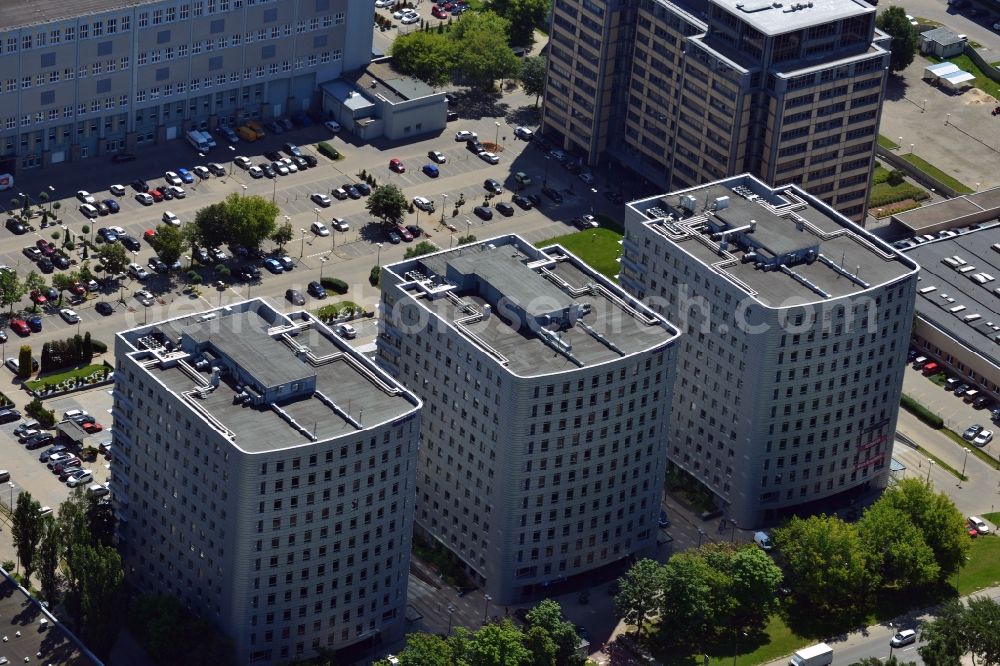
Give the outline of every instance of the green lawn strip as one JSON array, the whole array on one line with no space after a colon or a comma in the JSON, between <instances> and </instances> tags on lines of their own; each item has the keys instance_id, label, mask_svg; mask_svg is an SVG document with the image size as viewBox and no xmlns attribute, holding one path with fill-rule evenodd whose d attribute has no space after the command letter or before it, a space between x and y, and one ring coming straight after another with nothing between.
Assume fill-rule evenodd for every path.
<instances>
[{"instance_id":1,"label":"green lawn strip","mask_svg":"<svg viewBox=\"0 0 1000 666\"><path fill-rule=\"evenodd\" d=\"M943 427L940 431L961 447L969 449L970 453L995 469L1000 469L1000 463L995 459L991 457L983 450L972 443L963 439L961 435Z\"/></svg>"},{"instance_id":2,"label":"green lawn strip","mask_svg":"<svg viewBox=\"0 0 1000 666\"><path fill-rule=\"evenodd\" d=\"M877 164L874 170L873 169L872 180L873 184L885 183L888 179L890 172L889 170Z\"/></svg>"},{"instance_id":3,"label":"green lawn strip","mask_svg":"<svg viewBox=\"0 0 1000 666\"><path fill-rule=\"evenodd\" d=\"M968 477L963 475L957 470L946 463L923 447L918 445L917 449L921 454L934 461L935 465L947 471L959 479L964 481L968 479Z\"/></svg>"},{"instance_id":4,"label":"green lawn strip","mask_svg":"<svg viewBox=\"0 0 1000 666\"><path fill-rule=\"evenodd\" d=\"M907 182L900 183L899 185L892 185L887 182L873 184L869 201L869 206L878 207L888 205L910 199L914 201L918 201L929 198L930 195L923 189Z\"/></svg>"},{"instance_id":5,"label":"green lawn strip","mask_svg":"<svg viewBox=\"0 0 1000 666\"><path fill-rule=\"evenodd\" d=\"M107 367L102 364L93 364L68 370L63 372L42 376L37 380L26 382L24 383L29 389L34 390L42 388L47 384L56 384L64 380L71 378L79 378L88 376L96 372L101 373Z\"/></svg>"},{"instance_id":6,"label":"green lawn strip","mask_svg":"<svg viewBox=\"0 0 1000 666\"><path fill-rule=\"evenodd\" d=\"M548 239L535 243L536 247L544 247L557 244L574 254L596 270L613 280L619 272L619 265L617 258L621 249L619 242L623 238L621 234L605 227L568 234Z\"/></svg>"},{"instance_id":7,"label":"green lawn strip","mask_svg":"<svg viewBox=\"0 0 1000 666\"><path fill-rule=\"evenodd\" d=\"M708 649L710 666L728 666L734 662L732 653L735 646L739 653L734 661L737 666L752 666L773 661L798 649L817 642L816 640L802 637L794 634L777 612L771 619L765 630L768 642L749 652L743 653L738 649L738 645L733 642L732 637L727 637ZM700 654L695 657L695 663L704 663Z\"/></svg>"},{"instance_id":8,"label":"green lawn strip","mask_svg":"<svg viewBox=\"0 0 1000 666\"><path fill-rule=\"evenodd\" d=\"M968 561L959 574L951 578L949 582L957 589L960 595L966 595L1000 583L1000 539L994 535L977 537L973 542ZM986 518L992 522L999 518L1000 514L984 514L994 518Z\"/></svg>"},{"instance_id":9,"label":"green lawn strip","mask_svg":"<svg viewBox=\"0 0 1000 666\"><path fill-rule=\"evenodd\" d=\"M880 146L889 150L894 150L899 148L899 144L884 136L880 134L877 136L877 141Z\"/></svg>"},{"instance_id":10,"label":"green lawn strip","mask_svg":"<svg viewBox=\"0 0 1000 666\"><path fill-rule=\"evenodd\" d=\"M953 177L942 171L922 158L912 153L902 155L903 159L909 162L925 173L931 176L960 193L972 193L973 190Z\"/></svg>"}]
</instances>

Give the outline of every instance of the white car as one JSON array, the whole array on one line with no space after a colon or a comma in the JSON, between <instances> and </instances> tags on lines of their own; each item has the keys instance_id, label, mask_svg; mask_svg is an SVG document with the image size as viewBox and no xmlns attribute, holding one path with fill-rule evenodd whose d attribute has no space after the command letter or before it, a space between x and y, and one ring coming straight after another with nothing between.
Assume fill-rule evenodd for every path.
<instances>
[{"instance_id":1,"label":"white car","mask_svg":"<svg viewBox=\"0 0 1000 666\"><path fill-rule=\"evenodd\" d=\"M979 534L987 534L990 532L990 528L984 520L976 516L971 516L968 518L968 522L971 528L975 529Z\"/></svg>"},{"instance_id":2,"label":"white car","mask_svg":"<svg viewBox=\"0 0 1000 666\"><path fill-rule=\"evenodd\" d=\"M59 314L67 323L72 324L78 323L80 320L78 313L71 309L67 308L59 309Z\"/></svg>"},{"instance_id":3,"label":"white car","mask_svg":"<svg viewBox=\"0 0 1000 666\"><path fill-rule=\"evenodd\" d=\"M99 212L97 208L89 203L84 203L79 206L79 212L86 217L90 219L93 219L99 216Z\"/></svg>"},{"instance_id":4,"label":"white car","mask_svg":"<svg viewBox=\"0 0 1000 666\"><path fill-rule=\"evenodd\" d=\"M253 178L258 179L263 177L263 172L261 168L255 165L251 165L248 170L249 175Z\"/></svg>"},{"instance_id":5,"label":"white car","mask_svg":"<svg viewBox=\"0 0 1000 666\"><path fill-rule=\"evenodd\" d=\"M135 195L135 199L140 203L144 205L152 205L155 201L149 193L145 192L140 192Z\"/></svg>"},{"instance_id":6,"label":"white car","mask_svg":"<svg viewBox=\"0 0 1000 666\"><path fill-rule=\"evenodd\" d=\"M336 327L335 332L342 337L349 339L353 339L356 338L357 333L356 329L352 326L348 324L341 324Z\"/></svg>"},{"instance_id":7,"label":"white car","mask_svg":"<svg viewBox=\"0 0 1000 666\"><path fill-rule=\"evenodd\" d=\"M94 205L96 201L93 195L86 191L81 190L76 193L76 196L82 203Z\"/></svg>"},{"instance_id":8,"label":"white car","mask_svg":"<svg viewBox=\"0 0 1000 666\"><path fill-rule=\"evenodd\" d=\"M127 235L125 230L119 226L111 226L107 228L115 233L120 239L123 236Z\"/></svg>"},{"instance_id":9,"label":"white car","mask_svg":"<svg viewBox=\"0 0 1000 666\"><path fill-rule=\"evenodd\" d=\"M74 487L85 484L91 483L93 480L93 473L89 470L82 470L72 474L67 480L66 482L69 487Z\"/></svg>"},{"instance_id":10,"label":"white car","mask_svg":"<svg viewBox=\"0 0 1000 666\"><path fill-rule=\"evenodd\" d=\"M408 14L402 17L400 21L402 25L408 25L416 23L420 20L419 14L415 13Z\"/></svg>"},{"instance_id":11,"label":"white car","mask_svg":"<svg viewBox=\"0 0 1000 666\"><path fill-rule=\"evenodd\" d=\"M462 130L455 133L455 140L461 142L461 141L476 140L478 139L478 135L474 132L467 130Z\"/></svg>"},{"instance_id":12,"label":"white car","mask_svg":"<svg viewBox=\"0 0 1000 666\"><path fill-rule=\"evenodd\" d=\"M429 199L422 196L418 196L413 198L413 205L419 209L426 212L434 212L434 203Z\"/></svg>"},{"instance_id":13,"label":"white car","mask_svg":"<svg viewBox=\"0 0 1000 666\"><path fill-rule=\"evenodd\" d=\"M323 207L329 207L332 203L332 199L328 195L321 193L312 193L309 198L315 203Z\"/></svg>"},{"instance_id":14,"label":"white car","mask_svg":"<svg viewBox=\"0 0 1000 666\"><path fill-rule=\"evenodd\" d=\"M335 230L342 232L346 232L349 230L349 226L345 219L339 218L333 218L331 223Z\"/></svg>"},{"instance_id":15,"label":"white car","mask_svg":"<svg viewBox=\"0 0 1000 666\"><path fill-rule=\"evenodd\" d=\"M109 190L113 195L117 196L121 196L125 195L126 191L125 187L119 184L115 184L110 186Z\"/></svg>"},{"instance_id":16,"label":"white car","mask_svg":"<svg viewBox=\"0 0 1000 666\"><path fill-rule=\"evenodd\" d=\"M152 305L154 301L154 298L151 293L146 290L140 290L135 293L135 298L143 305L148 307Z\"/></svg>"},{"instance_id":17,"label":"white car","mask_svg":"<svg viewBox=\"0 0 1000 666\"><path fill-rule=\"evenodd\" d=\"M978 446L984 446L992 440L993 436L993 432L987 429L982 431L974 438L973 443Z\"/></svg>"},{"instance_id":18,"label":"white car","mask_svg":"<svg viewBox=\"0 0 1000 666\"><path fill-rule=\"evenodd\" d=\"M194 173L202 179L207 179L210 177L210 173L207 167L198 165L192 168Z\"/></svg>"},{"instance_id":19,"label":"white car","mask_svg":"<svg viewBox=\"0 0 1000 666\"><path fill-rule=\"evenodd\" d=\"M499 156L497 154L487 151L481 151L478 155L481 159L491 164L498 164L500 160Z\"/></svg>"},{"instance_id":20,"label":"white car","mask_svg":"<svg viewBox=\"0 0 1000 666\"><path fill-rule=\"evenodd\" d=\"M128 272L134 279L142 281L148 278L149 276L148 272L142 266L137 263L130 263L128 268Z\"/></svg>"},{"instance_id":21,"label":"white car","mask_svg":"<svg viewBox=\"0 0 1000 666\"><path fill-rule=\"evenodd\" d=\"M393 18L397 19L401 19L405 16L410 15L416 13L412 8L404 8L398 10L393 13Z\"/></svg>"},{"instance_id":22,"label":"white car","mask_svg":"<svg viewBox=\"0 0 1000 666\"><path fill-rule=\"evenodd\" d=\"M271 164L272 169L278 174L284 176L289 175L290 172L287 166L283 162L277 161Z\"/></svg>"},{"instance_id":23,"label":"white car","mask_svg":"<svg viewBox=\"0 0 1000 666\"><path fill-rule=\"evenodd\" d=\"M186 197L186 191L182 187L178 186L171 186L170 190L171 190L175 198L182 199Z\"/></svg>"},{"instance_id":24,"label":"white car","mask_svg":"<svg viewBox=\"0 0 1000 666\"><path fill-rule=\"evenodd\" d=\"M181 226L181 223L179 219L175 214L170 211L165 211L162 216L162 221L167 224L177 227Z\"/></svg>"},{"instance_id":25,"label":"white car","mask_svg":"<svg viewBox=\"0 0 1000 666\"><path fill-rule=\"evenodd\" d=\"M329 236L330 232L328 228L321 222L313 222L311 226L311 231L318 236Z\"/></svg>"},{"instance_id":26,"label":"white car","mask_svg":"<svg viewBox=\"0 0 1000 666\"><path fill-rule=\"evenodd\" d=\"M164 177L166 181L169 185L175 185L180 186L183 181L177 173L171 171L167 171Z\"/></svg>"},{"instance_id":27,"label":"white car","mask_svg":"<svg viewBox=\"0 0 1000 666\"><path fill-rule=\"evenodd\" d=\"M242 169L246 170L250 170L252 165L251 161L248 157L242 156L237 156L234 160L235 164Z\"/></svg>"},{"instance_id":28,"label":"white car","mask_svg":"<svg viewBox=\"0 0 1000 666\"><path fill-rule=\"evenodd\" d=\"M339 132L341 130L341 126L336 121L328 120L323 123L326 128L335 133ZM390 5L394 3L390 3L389 7Z\"/></svg>"},{"instance_id":29,"label":"white car","mask_svg":"<svg viewBox=\"0 0 1000 666\"><path fill-rule=\"evenodd\" d=\"M438 164L443 164L447 162L447 158L442 152L438 151L429 151L428 156L431 160Z\"/></svg>"},{"instance_id":30,"label":"white car","mask_svg":"<svg viewBox=\"0 0 1000 666\"><path fill-rule=\"evenodd\" d=\"M522 126L517 126L514 131L514 135L526 141L530 141L534 137L534 132L531 130Z\"/></svg>"},{"instance_id":31,"label":"white car","mask_svg":"<svg viewBox=\"0 0 1000 666\"><path fill-rule=\"evenodd\" d=\"M289 172L290 173L297 173L299 169L297 165L290 158L286 157L279 161L285 165Z\"/></svg>"},{"instance_id":32,"label":"white car","mask_svg":"<svg viewBox=\"0 0 1000 666\"><path fill-rule=\"evenodd\" d=\"M395 4L395 0L375 0L375 7L380 8L385 8L393 6Z\"/></svg>"}]
</instances>

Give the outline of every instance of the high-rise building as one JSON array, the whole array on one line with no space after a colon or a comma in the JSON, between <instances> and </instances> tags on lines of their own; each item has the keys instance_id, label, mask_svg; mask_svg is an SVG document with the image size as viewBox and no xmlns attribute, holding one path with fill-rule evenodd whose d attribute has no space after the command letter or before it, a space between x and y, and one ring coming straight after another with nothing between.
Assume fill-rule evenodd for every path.
<instances>
[{"instance_id":1,"label":"high-rise building","mask_svg":"<svg viewBox=\"0 0 1000 666\"><path fill-rule=\"evenodd\" d=\"M416 534L452 551L475 583L482 586L497 604L515 603L550 590L551 586L655 548L666 457L665 437L678 333L673 326L558 245L538 250L518 236L506 236L385 266L381 274L382 296L377 361L425 400L417 479Z\"/></svg>"},{"instance_id":2,"label":"high-rise building","mask_svg":"<svg viewBox=\"0 0 1000 666\"><path fill-rule=\"evenodd\" d=\"M702 482L729 518L743 528L776 521L794 512L830 508L886 486L912 320L918 265L795 185L773 188L747 174L693 188L629 203L626 210L626 233L620 278L623 287L681 327L683 337L677 353L677 371L667 443L669 462Z\"/></svg>"},{"instance_id":3,"label":"high-rise building","mask_svg":"<svg viewBox=\"0 0 1000 666\"><path fill-rule=\"evenodd\" d=\"M543 134L590 164L609 162L627 167L670 191L746 172L772 183L796 183L853 220L863 220L889 61L889 39L875 28L876 7L860 0L814 0L810 2L747 2L735 0L641 0L626 2L595 0L556 0L553 5L549 66L543 111Z\"/></svg>"},{"instance_id":4,"label":"high-rise building","mask_svg":"<svg viewBox=\"0 0 1000 666\"><path fill-rule=\"evenodd\" d=\"M348 0L36 0L0 4L0 172L96 157L102 154L183 137L185 130L236 125L246 119L263 119L301 112L317 104L320 83L339 77L341 73L368 65L372 55L371 7L349 12Z\"/></svg>"},{"instance_id":5,"label":"high-rise building","mask_svg":"<svg viewBox=\"0 0 1000 666\"><path fill-rule=\"evenodd\" d=\"M332 650L399 639L404 629L417 448L422 403L307 312L284 315L259 299L120 332L115 340L114 435L111 489L127 579L141 591L170 595L215 624L232 639L240 663L269 664L310 657L320 648Z\"/></svg>"}]
</instances>

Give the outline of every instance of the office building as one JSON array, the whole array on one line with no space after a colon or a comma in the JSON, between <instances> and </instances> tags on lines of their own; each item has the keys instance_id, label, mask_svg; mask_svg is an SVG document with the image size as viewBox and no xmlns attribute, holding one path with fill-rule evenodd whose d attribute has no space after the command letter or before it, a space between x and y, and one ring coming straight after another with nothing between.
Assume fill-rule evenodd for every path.
<instances>
[{"instance_id":1,"label":"office building","mask_svg":"<svg viewBox=\"0 0 1000 666\"><path fill-rule=\"evenodd\" d=\"M608 163L625 167L667 190L681 189L740 173L752 173L768 183L796 183L853 220L863 220L889 61L889 39L874 28L876 8L862 0L815 0L811 2L778 3L729 0L640 0L633 2L606 2L602 0L556 0L553 6L551 39L542 133L589 164Z\"/></svg>"},{"instance_id":2,"label":"office building","mask_svg":"<svg viewBox=\"0 0 1000 666\"><path fill-rule=\"evenodd\" d=\"M127 580L142 592L171 595L221 629L234 643L239 663L274 664L312 657L320 648L332 650L391 642L403 636L421 402L306 311L285 315L258 299L195 315L180 317L118 333L115 340L114 437L111 487Z\"/></svg>"},{"instance_id":3,"label":"office building","mask_svg":"<svg viewBox=\"0 0 1000 666\"><path fill-rule=\"evenodd\" d=\"M744 175L628 204L621 276L622 287L680 326L683 336L677 355L677 376L667 445L670 463L698 480L713 496L727 518L744 528L778 521L794 512L828 510L886 486L914 305L919 266L795 185L772 188L750 175Z\"/></svg>"},{"instance_id":4,"label":"office building","mask_svg":"<svg viewBox=\"0 0 1000 666\"><path fill-rule=\"evenodd\" d=\"M370 6L349 11L348 0L40 0L0 4L0 166L0 172L96 157L101 154L182 137L186 129L236 125L246 119L265 119L319 107L319 84L366 65L371 59L372 17Z\"/></svg>"},{"instance_id":5,"label":"office building","mask_svg":"<svg viewBox=\"0 0 1000 666\"><path fill-rule=\"evenodd\" d=\"M912 336L914 346L921 355L936 361L955 376L995 402L1000 402L1000 355L997 350L1000 332L1000 225L995 224L975 229L958 227L943 231L939 240L922 241L920 245L905 251L906 256L919 264L921 271Z\"/></svg>"},{"instance_id":6,"label":"office building","mask_svg":"<svg viewBox=\"0 0 1000 666\"><path fill-rule=\"evenodd\" d=\"M511 604L551 592L553 584L589 584L586 573L651 552L656 546L666 450L665 441L677 329L558 245L539 250L517 236L505 236L384 266L377 361L425 400L417 479L416 534L449 550L462 563L469 578L487 592L495 604Z\"/></svg>"}]
</instances>

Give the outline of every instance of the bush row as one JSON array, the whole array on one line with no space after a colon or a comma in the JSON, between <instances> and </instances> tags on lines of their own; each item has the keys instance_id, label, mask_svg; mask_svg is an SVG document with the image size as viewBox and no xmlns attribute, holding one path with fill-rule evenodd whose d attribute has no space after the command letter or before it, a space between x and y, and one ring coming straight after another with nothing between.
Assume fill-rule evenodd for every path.
<instances>
[{"instance_id":1,"label":"bush row","mask_svg":"<svg viewBox=\"0 0 1000 666\"><path fill-rule=\"evenodd\" d=\"M319 152L332 160L338 160L342 157L339 151L327 142L320 142L317 147Z\"/></svg>"},{"instance_id":2,"label":"bush row","mask_svg":"<svg viewBox=\"0 0 1000 666\"><path fill-rule=\"evenodd\" d=\"M939 416L928 409L911 397L903 393L901 400L902 406L928 425L936 429L941 429L944 425L943 419Z\"/></svg>"},{"instance_id":3,"label":"bush row","mask_svg":"<svg viewBox=\"0 0 1000 666\"><path fill-rule=\"evenodd\" d=\"M342 295L348 291L348 287L347 283L339 279L331 277L324 277L321 281L322 286L326 289Z\"/></svg>"}]
</instances>

